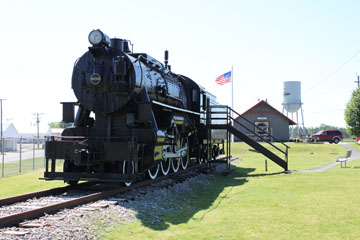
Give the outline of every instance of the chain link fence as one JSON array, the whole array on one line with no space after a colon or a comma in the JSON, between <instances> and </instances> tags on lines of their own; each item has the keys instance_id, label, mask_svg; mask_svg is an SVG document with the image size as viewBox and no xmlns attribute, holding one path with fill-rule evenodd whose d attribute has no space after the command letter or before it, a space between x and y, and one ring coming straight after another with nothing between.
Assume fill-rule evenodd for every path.
<instances>
[{"instance_id":1,"label":"chain link fence","mask_svg":"<svg viewBox=\"0 0 360 240\"><path fill-rule=\"evenodd\" d=\"M44 156L45 138L4 138L0 140L0 157L1 166L0 173L1 177L6 177L27 172L44 168L45 161Z\"/></svg>"}]
</instances>

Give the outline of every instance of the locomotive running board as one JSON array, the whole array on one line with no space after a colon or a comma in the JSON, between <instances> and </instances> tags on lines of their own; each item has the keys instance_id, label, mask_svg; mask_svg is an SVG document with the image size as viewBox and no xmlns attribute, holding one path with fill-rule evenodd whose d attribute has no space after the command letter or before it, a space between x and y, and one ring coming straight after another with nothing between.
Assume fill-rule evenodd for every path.
<instances>
[{"instance_id":1,"label":"locomotive running board","mask_svg":"<svg viewBox=\"0 0 360 240\"><path fill-rule=\"evenodd\" d=\"M200 113L191 111L189 110L179 108L165 104L154 100L152 100L152 104L153 103L157 105L165 107L171 109L178 111L192 114L197 115L201 115Z\"/></svg>"}]
</instances>

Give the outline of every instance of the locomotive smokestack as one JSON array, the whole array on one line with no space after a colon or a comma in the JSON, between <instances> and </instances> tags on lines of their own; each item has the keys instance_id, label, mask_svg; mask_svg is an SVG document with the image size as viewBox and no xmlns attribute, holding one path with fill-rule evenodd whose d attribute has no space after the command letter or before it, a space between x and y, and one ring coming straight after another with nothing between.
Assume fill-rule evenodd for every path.
<instances>
[{"instance_id":1,"label":"locomotive smokestack","mask_svg":"<svg viewBox=\"0 0 360 240\"><path fill-rule=\"evenodd\" d=\"M115 38L113 38L109 41L111 41L111 45L109 45L113 48L117 49L126 53L131 53L131 50L129 48L129 44L128 40Z\"/></svg>"},{"instance_id":2,"label":"locomotive smokestack","mask_svg":"<svg viewBox=\"0 0 360 240\"><path fill-rule=\"evenodd\" d=\"M109 41L111 41L111 47L117 49L121 51L124 51L124 41L123 39L113 38Z\"/></svg>"},{"instance_id":3,"label":"locomotive smokestack","mask_svg":"<svg viewBox=\"0 0 360 240\"><path fill-rule=\"evenodd\" d=\"M168 50L165 50L165 62L164 60L165 65L165 69L168 69Z\"/></svg>"}]
</instances>

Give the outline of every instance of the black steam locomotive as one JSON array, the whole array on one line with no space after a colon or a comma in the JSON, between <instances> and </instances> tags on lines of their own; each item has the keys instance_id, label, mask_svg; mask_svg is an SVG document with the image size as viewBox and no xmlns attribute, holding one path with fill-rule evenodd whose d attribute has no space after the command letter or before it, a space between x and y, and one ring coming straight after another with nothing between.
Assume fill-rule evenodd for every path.
<instances>
[{"instance_id":1,"label":"black steam locomotive","mask_svg":"<svg viewBox=\"0 0 360 240\"><path fill-rule=\"evenodd\" d=\"M72 87L78 102L63 102L63 122L73 122L73 126L64 129L61 137L50 136L46 142L46 169L44 175L44 180L63 180L71 184L76 184L79 180L124 182L127 186L136 181L137 177L147 175L152 179L156 178L159 172L166 176L171 170L176 172L180 169L186 169L191 159L201 163L209 158L209 151L211 147L211 158L218 156L223 150L223 139L212 140L210 145L205 143L209 134L205 127L204 120L207 104L215 101L214 97L189 78L172 72L168 63L168 51L165 52L165 65L145 53L133 53L130 49L131 42L123 39L110 38L99 30L93 30L89 35L89 41L92 45L87 52L75 62L72 78ZM56 159L64 159L63 171L56 171ZM77 107L77 113L74 117L74 108Z\"/></svg>"}]
</instances>

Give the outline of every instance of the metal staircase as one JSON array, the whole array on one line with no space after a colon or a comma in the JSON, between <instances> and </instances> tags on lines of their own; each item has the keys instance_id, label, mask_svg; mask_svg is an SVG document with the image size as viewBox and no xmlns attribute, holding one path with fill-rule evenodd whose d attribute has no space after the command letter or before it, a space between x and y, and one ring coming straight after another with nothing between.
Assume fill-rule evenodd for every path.
<instances>
[{"instance_id":1,"label":"metal staircase","mask_svg":"<svg viewBox=\"0 0 360 240\"><path fill-rule=\"evenodd\" d=\"M224 105L215 105L209 106L208 104L207 109L206 124L208 131L219 129L223 129L227 130L227 135L230 136L230 133L237 137L274 162L284 169L286 172L288 169L288 150L290 147L285 144L268 133L264 131L254 124L229 107ZM242 127L243 128L250 132L264 143L269 144L273 148L273 152L241 131ZM258 134L237 120L239 118L244 119L248 123L256 129L257 128L263 132L263 136ZM285 147L285 151L276 146L270 141L264 138L264 134L274 141L278 142ZM230 140L228 136L228 153L230 150ZM278 156L282 154L282 157Z\"/></svg>"}]
</instances>

